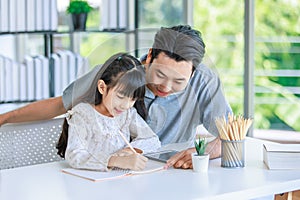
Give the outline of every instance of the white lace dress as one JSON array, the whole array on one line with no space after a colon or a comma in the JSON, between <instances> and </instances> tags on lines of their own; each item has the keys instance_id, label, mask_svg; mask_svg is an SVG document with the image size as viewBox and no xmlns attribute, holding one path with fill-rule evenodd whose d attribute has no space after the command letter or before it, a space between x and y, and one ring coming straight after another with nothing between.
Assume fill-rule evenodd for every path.
<instances>
[{"instance_id":1,"label":"white lace dress","mask_svg":"<svg viewBox=\"0 0 300 200\"><path fill-rule=\"evenodd\" d=\"M120 115L116 117L108 117L101 114L94 109L92 105L85 103L80 103L67 113L66 117L69 125L68 134L68 143L65 155L66 159L73 168L88 169L107 171L107 166L110 156L117 151L126 147L126 145L119 132L120 130L127 139L131 141L132 146L143 150L144 153L155 151L160 148L161 144L157 136L140 116L137 112L135 108L131 108Z\"/></svg>"}]
</instances>

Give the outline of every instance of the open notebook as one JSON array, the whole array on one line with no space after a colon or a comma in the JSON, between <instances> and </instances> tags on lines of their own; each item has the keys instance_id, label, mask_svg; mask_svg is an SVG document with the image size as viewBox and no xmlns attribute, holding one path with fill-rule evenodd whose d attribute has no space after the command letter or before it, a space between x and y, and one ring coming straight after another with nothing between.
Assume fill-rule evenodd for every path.
<instances>
[{"instance_id":1,"label":"open notebook","mask_svg":"<svg viewBox=\"0 0 300 200\"><path fill-rule=\"evenodd\" d=\"M114 169L110 171L106 172L87 170L78 169L70 168L66 168L62 169L62 172L76 176L89 180L94 181L101 181L119 178L133 175L137 175L155 172L157 171L164 170L165 163L158 162L156 161L148 160L147 164L144 170L140 171L136 171L119 169Z\"/></svg>"}]
</instances>

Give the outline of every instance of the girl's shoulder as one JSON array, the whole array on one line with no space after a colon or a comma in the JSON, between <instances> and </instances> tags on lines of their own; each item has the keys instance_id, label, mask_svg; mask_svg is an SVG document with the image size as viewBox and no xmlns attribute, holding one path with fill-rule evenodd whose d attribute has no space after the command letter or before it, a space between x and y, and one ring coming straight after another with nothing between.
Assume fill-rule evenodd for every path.
<instances>
[{"instance_id":1,"label":"girl's shoulder","mask_svg":"<svg viewBox=\"0 0 300 200\"><path fill-rule=\"evenodd\" d=\"M136 108L133 107L127 110L127 119L129 120L136 119L138 116L138 118L142 118L138 113L136 109Z\"/></svg>"},{"instance_id":2,"label":"girl's shoulder","mask_svg":"<svg viewBox=\"0 0 300 200\"><path fill-rule=\"evenodd\" d=\"M127 112L129 115L133 115L137 114L137 111L135 107L132 107L128 109Z\"/></svg>"},{"instance_id":3,"label":"girl's shoulder","mask_svg":"<svg viewBox=\"0 0 300 200\"><path fill-rule=\"evenodd\" d=\"M84 109L89 109L93 107L88 103L80 103L78 104L71 109L75 110Z\"/></svg>"},{"instance_id":4,"label":"girl's shoulder","mask_svg":"<svg viewBox=\"0 0 300 200\"><path fill-rule=\"evenodd\" d=\"M93 109L91 105L87 103L79 103L70 110L68 110L66 114L66 118L69 120L74 116L81 118L89 118L89 114L91 113L91 109Z\"/></svg>"},{"instance_id":5,"label":"girl's shoulder","mask_svg":"<svg viewBox=\"0 0 300 200\"><path fill-rule=\"evenodd\" d=\"M92 113L90 112L94 110L94 108L88 103L80 103L78 104L72 108L72 112L87 113L85 114L90 113Z\"/></svg>"},{"instance_id":6,"label":"girl's shoulder","mask_svg":"<svg viewBox=\"0 0 300 200\"><path fill-rule=\"evenodd\" d=\"M123 121L121 120L131 121L137 114L137 112L135 108L133 107L131 108L130 108L122 113L122 114L117 116L117 117L114 118L118 120L119 120ZM111 119L113 119L112 117Z\"/></svg>"}]
</instances>

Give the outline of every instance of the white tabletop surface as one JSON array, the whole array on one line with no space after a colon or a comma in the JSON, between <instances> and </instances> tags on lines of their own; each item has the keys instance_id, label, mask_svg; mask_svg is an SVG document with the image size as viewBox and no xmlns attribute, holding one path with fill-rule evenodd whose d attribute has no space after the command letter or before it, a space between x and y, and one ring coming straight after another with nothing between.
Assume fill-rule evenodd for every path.
<instances>
[{"instance_id":1,"label":"white tabletop surface","mask_svg":"<svg viewBox=\"0 0 300 200\"><path fill-rule=\"evenodd\" d=\"M101 182L94 182L63 173L59 170L68 166L67 162L56 162L4 170L0 170L0 200L46 200L50 199L61 200L78 200L85 199L90 200L97 199L105 200L109 199L132 200L157 200L162 199L167 200L212 199L248 199L300 189L300 170L268 170L262 162L262 141L251 138L247 138L246 143L246 166L242 168L229 169L220 167L220 159L211 160L208 173L196 173L191 170L172 169L143 175L139 175Z\"/></svg>"}]
</instances>

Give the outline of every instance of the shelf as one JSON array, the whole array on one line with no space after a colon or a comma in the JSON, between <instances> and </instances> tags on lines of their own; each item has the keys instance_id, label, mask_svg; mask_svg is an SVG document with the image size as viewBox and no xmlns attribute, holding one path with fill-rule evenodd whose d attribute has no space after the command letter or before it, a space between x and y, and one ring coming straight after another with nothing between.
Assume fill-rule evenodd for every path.
<instances>
[{"instance_id":1,"label":"shelf","mask_svg":"<svg viewBox=\"0 0 300 200\"><path fill-rule=\"evenodd\" d=\"M18 32L0 32L0 35L11 35L26 34L53 34L58 32L56 31L22 31Z\"/></svg>"},{"instance_id":2,"label":"shelf","mask_svg":"<svg viewBox=\"0 0 300 200\"><path fill-rule=\"evenodd\" d=\"M30 31L12 32L0 32L0 35L10 35L27 34L64 34L81 33L116 33L122 33L126 32L127 33L134 32L134 30L120 29L106 29L102 30L98 29L89 29L91 30L80 31L82 30L62 31Z\"/></svg>"}]
</instances>

